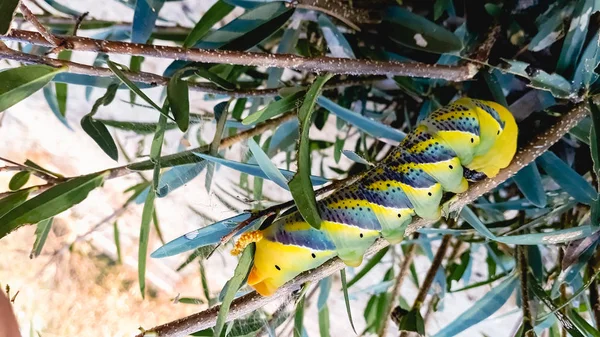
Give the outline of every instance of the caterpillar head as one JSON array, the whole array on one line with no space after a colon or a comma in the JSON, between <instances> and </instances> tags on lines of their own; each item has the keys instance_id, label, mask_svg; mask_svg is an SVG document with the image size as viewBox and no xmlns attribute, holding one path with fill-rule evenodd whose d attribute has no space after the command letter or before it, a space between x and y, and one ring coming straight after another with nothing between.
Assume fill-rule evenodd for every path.
<instances>
[{"instance_id":1,"label":"caterpillar head","mask_svg":"<svg viewBox=\"0 0 600 337\"><path fill-rule=\"evenodd\" d=\"M262 239L256 243L256 249L253 266L247 281L248 285L252 286L257 292L263 296L270 296L280 287L302 272L313 268L323 263L334 255L332 251L313 251L308 248L292 245L286 245L266 239Z\"/></svg>"},{"instance_id":2,"label":"caterpillar head","mask_svg":"<svg viewBox=\"0 0 600 337\"><path fill-rule=\"evenodd\" d=\"M489 177L493 177L497 175L500 169L507 167L512 160L516 152L517 144L518 128L513 114L501 105L494 102L473 100L473 104L477 106L477 110L480 124L480 146L472 161L465 166L470 170L482 173Z\"/></svg>"}]
</instances>

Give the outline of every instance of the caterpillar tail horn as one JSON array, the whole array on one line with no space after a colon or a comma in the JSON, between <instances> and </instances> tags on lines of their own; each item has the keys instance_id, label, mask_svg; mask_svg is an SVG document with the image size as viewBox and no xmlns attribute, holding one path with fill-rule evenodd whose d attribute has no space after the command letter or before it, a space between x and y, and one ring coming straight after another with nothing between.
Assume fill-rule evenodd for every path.
<instances>
[{"instance_id":1,"label":"caterpillar tail horn","mask_svg":"<svg viewBox=\"0 0 600 337\"><path fill-rule=\"evenodd\" d=\"M260 231L253 231L242 234L235 244L233 249L231 250L231 254L235 256L236 256L242 253L243 251L249 244L254 243L260 241L263 237L262 232Z\"/></svg>"}]
</instances>

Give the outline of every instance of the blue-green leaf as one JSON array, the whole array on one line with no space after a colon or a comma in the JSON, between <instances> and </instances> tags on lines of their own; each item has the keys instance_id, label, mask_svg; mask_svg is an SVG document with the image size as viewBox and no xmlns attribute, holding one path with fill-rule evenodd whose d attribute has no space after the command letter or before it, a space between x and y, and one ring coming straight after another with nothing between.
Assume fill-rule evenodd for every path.
<instances>
[{"instance_id":1,"label":"blue-green leaf","mask_svg":"<svg viewBox=\"0 0 600 337\"><path fill-rule=\"evenodd\" d=\"M577 61L581 52L587 33L594 0L582 0L577 2L574 10L569 29L565 37L564 42L557 65L556 71L562 73L573 68Z\"/></svg>"},{"instance_id":2,"label":"blue-green leaf","mask_svg":"<svg viewBox=\"0 0 600 337\"><path fill-rule=\"evenodd\" d=\"M600 30L596 32L595 37L590 40L581 58L574 74L573 83L573 87L578 90L582 88L589 89L590 85L596 81L599 76L594 70L600 65Z\"/></svg>"},{"instance_id":3,"label":"blue-green leaf","mask_svg":"<svg viewBox=\"0 0 600 337\"><path fill-rule=\"evenodd\" d=\"M73 130L68 123L64 115L61 114L57 99L54 90L50 84L43 87L43 92L44 96L51 110L58 120L70 130ZM63 75L62 73L58 75ZM53 79L56 80L56 77Z\"/></svg>"},{"instance_id":4,"label":"blue-green leaf","mask_svg":"<svg viewBox=\"0 0 600 337\"><path fill-rule=\"evenodd\" d=\"M471 327L487 318L500 309L508 300L518 285L518 278L515 274L503 280L499 285L494 287L481 298L471 307L461 314L451 323L443 328L433 336L435 337L449 337L454 336L463 331Z\"/></svg>"},{"instance_id":5,"label":"blue-green leaf","mask_svg":"<svg viewBox=\"0 0 600 337\"><path fill-rule=\"evenodd\" d=\"M221 0L217 0L211 7L202 17L196 24L190 32L186 38L183 44L183 48L188 48L194 46L201 38L205 36L214 25L221 20L235 8L231 5Z\"/></svg>"},{"instance_id":6,"label":"blue-green leaf","mask_svg":"<svg viewBox=\"0 0 600 337\"><path fill-rule=\"evenodd\" d=\"M270 179L258 165L238 162L216 157L205 154L199 153L194 154L206 160L214 162L244 173L266 179ZM310 177L312 184L316 186L322 185L330 181L322 177L314 176ZM290 179L294 176L295 172L283 169L278 169L286 179Z\"/></svg>"},{"instance_id":7,"label":"blue-green leaf","mask_svg":"<svg viewBox=\"0 0 600 337\"><path fill-rule=\"evenodd\" d=\"M320 27L327 42L327 46L331 54L331 56L341 58L355 58L354 53L350 45L344 36L327 16L326 14L318 14L318 22Z\"/></svg>"},{"instance_id":8,"label":"blue-green leaf","mask_svg":"<svg viewBox=\"0 0 600 337\"><path fill-rule=\"evenodd\" d=\"M546 206L547 202L546 195L542 183L540 173L534 161L520 170L513 178L516 184L527 199L534 205L541 208Z\"/></svg>"},{"instance_id":9,"label":"blue-green leaf","mask_svg":"<svg viewBox=\"0 0 600 337\"><path fill-rule=\"evenodd\" d=\"M553 178L553 180L575 199L579 202L590 205L596 197L597 194L594 188L581 176L553 153L547 150L544 154L537 159L537 163L542 167L547 174Z\"/></svg>"},{"instance_id":10,"label":"blue-green leaf","mask_svg":"<svg viewBox=\"0 0 600 337\"><path fill-rule=\"evenodd\" d=\"M344 108L323 96L321 96L317 99L317 103L324 108L328 110L333 114L363 131L373 136L373 137L390 139L399 142L406 137L404 133L374 120L363 116L348 109Z\"/></svg>"},{"instance_id":11,"label":"blue-green leaf","mask_svg":"<svg viewBox=\"0 0 600 337\"><path fill-rule=\"evenodd\" d=\"M164 4L165 0L137 0L132 24L131 42L136 43L146 43L150 37L154 28L158 15Z\"/></svg>"},{"instance_id":12,"label":"blue-green leaf","mask_svg":"<svg viewBox=\"0 0 600 337\"><path fill-rule=\"evenodd\" d=\"M251 214L249 213L242 213L233 217L219 221L210 225L194 230L171 241L159 248L151 254L151 258L162 258L179 254L180 253L202 247L218 243L222 237L228 234L242 222L250 218ZM258 219L257 219L239 232L240 235L249 230Z\"/></svg>"},{"instance_id":13,"label":"blue-green leaf","mask_svg":"<svg viewBox=\"0 0 600 337\"><path fill-rule=\"evenodd\" d=\"M275 166L267 155L257 143L253 139L249 139L248 143L250 150L259 166L268 178L270 180L274 182L281 187L289 191L288 183L287 179L283 175Z\"/></svg>"},{"instance_id":14,"label":"blue-green leaf","mask_svg":"<svg viewBox=\"0 0 600 337\"><path fill-rule=\"evenodd\" d=\"M532 68L532 66L524 62L512 60L503 60L510 65L505 71L521 76L530 80L531 81L530 86L543 90L550 91L555 97L562 98L569 98L571 94L571 84L563 77L555 73L550 74L540 69Z\"/></svg>"},{"instance_id":15,"label":"blue-green leaf","mask_svg":"<svg viewBox=\"0 0 600 337\"><path fill-rule=\"evenodd\" d=\"M455 34L419 15L413 13L402 7L394 6L387 9L383 17L384 23L381 31L387 32L392 40L407 47L435 53L447 53L461 50L463 46L461 41Z\"/></svg>"}]
</instances>

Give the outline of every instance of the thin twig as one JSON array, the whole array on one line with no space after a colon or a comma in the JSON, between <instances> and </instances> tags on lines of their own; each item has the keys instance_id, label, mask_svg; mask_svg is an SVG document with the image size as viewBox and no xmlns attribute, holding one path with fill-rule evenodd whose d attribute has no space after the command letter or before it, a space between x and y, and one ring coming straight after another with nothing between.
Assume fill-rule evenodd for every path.
<instances>
[{"instance_id":1,"label":"thin twig","mask_svg":"<svg viewBox=\"0 0 600 337\"><path fill-rule=\"evenodd\" d=\"M56 184L62 181L60 178L52 176L40 170L20 164L11 160L1 157L0 156L0 160L13 165L15 167L7 166L0 168L0 169L4 169L8 171L16 171L14 170L23 171L29 171L34 175L44 180L48 183L52 183Z\"/></svg>"},{"instance_id":2,"label":"thin twig","mask_svg":"<svg viewBox=\"0 0 600 337\"><path fill-rule=\"evenodd\" d=\"M533 328L532 325L533 322L530 308L529 301L528 277L529 273L527 259L524 246L517 246L516 249L517 259L520 273L520 277L522 305L522 311L523 317L522 322L525 334L525 336L530 336Z\"/></svg>"},{"instance_id":3,"label":"thin twig","mask_svg":"<svg viewBox=\"0 0 600 337\"><path fill-rule=\"evenodd\" d=\"M0 42L0 59L12 60L28 64L42 64L57 67L66 67L68 73L103 77L111 77L116 78L113 72L107 68L91 66L75 62L28 54L16 51L10 49ZM286 87L262 89L246 89L226 90L210 83L201 83L186 81L190 90L195 91L218 95L226 95L237 98L244 97L268 97L277 96L280 90ZM153 86L166 86L171 78L147 72L139 72L123 71L126 77L135 82L146 84ZM352 78L344 80L332 81L325 86L325 90L341 87L369 84L384 79L382 76L372 76L364 78Z\"/></svg>"},{"instance_id":4,"label":"thin twig","mask_svg":"<svg viewBox=\"0 0 600 337\"><path fill-rule=\"evenodd\" d=\"M393 288L391 292L391 299L387 306L386 310L384 312L386 313L383 318L385 321L381 329L378 334L379 337L386 336L387 330L389 323L388 321L390 317L395 306L396 299L399 298L401 287L413 261L417 246L414 243L409 245L409 246L403 260ZM415 239L418 238L418 233L415 233Z\"/></svg>"},{"instance_id":5,"label":"thin twig","mask_svg":"<svg viewBox=\"0 0 600 337\"><path fill-rule=\"evenodd\" d=\"M194 62L284 68L316 72L327 72L335 74L366 75L392 75L461 81L472 79L478 71L478 66L472 63L461 65L448 65L426 64L414 62L379 61L360 59L334 58L330 57L303 57L291 54L275 54L222 50L209 50L194 48L187 48L159 45L154 45L102 40L82 37L59 36L63 41L64 48L79 51L100 52L108 54L136 55ZM14 30L4 36L0 36L1 40L12 41L32 44L40 46L53 46L39 33L21 30Z\"/></svg>"},{"instance_id":6,"label":"thin twig","mask_svg":"<svg viewBox=\"0 0 600 337\"><path fill-rule=\"evenodd\" d=\"M450 241L452 237L451 235L445 235L442 240L438 250L435 255L431 265L420 288L411 310L415 310L419 311L421 307L425 300L431 286L432 285L438 270L440 268L449 246ZM400 332L400 337L407 337L409 332L404 330Z\"/></svg>"},{"instance_id":7,"label":"thin twig","mask_svg":"<svg viewBox=\"0 0 600 337\"><path fill-rule=\"evenodd\" d=\"M20 7L19 5L20 10L28 22L32 24L39 33L39 34L44 40L48 45L50 47L56 47L60 46L63 42L63 40L57 37L51 33L39 22L37 18L29 9L25 4L21 2Z\"/></svg>"},{"instance_id":8,"label":"thin twig","mask_svg":"<svg viewBox=\"0 0 600 337\"><path fill-rule=\"evenodd\" d=\"M560 139L573 127L589 113L589 108L584 104L578 104L577 106L560 118L558 122L546 131L538 135L525 147L520 149L509 166L501 171L497 176L472 185L466 192L460 194L449 207L449 211L456 212L480 196L490 191L534 160ZM234 300L227 318L228 321L240 318L270 303L287 297L289 293L299 288L302 283L323 279L345 267L344 263L337 257L326 262L322 265L312 270L303 273L281 287L271 297L263 297L254 291ZM147 330L147 336L166 337L175 337L182 336L214 326L220 307L216 305L206 310ZM407 230L406 235L410 235L420 228L435 222L419 219L411 223ZM370 256L389 245L387 241L379 239L371 246L366 255ZM593 100L600 104L600 95L595 95ZM143 337L146 333L141 333L136 337Z\"/></svg>"},{"instance_id":9,"label":"thin twig","mask_svg":"<svg viewBox=\"0 0 600 337\"><path fill-rule=\"evenodd\" d=\"M427 273L415 300L413 306L413 310L419 310L424 302L427 295L432 284L436 274L442 263L448 249L450 241L452 237L451 235L445 235L442 240L430 267Z\"/></svg>"},{"instance_id":10,"label":"thin twig","mask_svg":"<svg viewBox=\"0 0 600 337\"><path fill-rule=\"evenodd\" d=\"M243 131L238 134L222 139L218 149L225 149L233 145L238 142L242 141L263 133L281 124L282 123L295 117L294 113L289 113L277 118L269 120L260 124L253 128ZM124 176L131 173L136 173L141 170L145 170L144 165L150 165L150 170L153 164L148 160L142 162L121 166L97 172L109 172L109 175L105 179L112 179ZM30 187L28 189L37 194L41 193L56 185L57 183L67 181L77 177L70 177L63 180ZM209 149L205 146L192 149L172 155L168 155L161 157L161 160L166 160L171 158L174 156L184 154L191 154L195 152L205 152ZM0 199L1 199L15 192L5 192L0 194Z\"/></svg>"},{"instance_id":11,"label":"thin twig","mask_svg":"<svg viewBox=\"0 0 600 337\"><path fill-rule=\"evenodd\" d=\"M84 19L89 15L89 12L85 12L77 18L71 35L76 36Z\"/></svg>"}]
</instances>

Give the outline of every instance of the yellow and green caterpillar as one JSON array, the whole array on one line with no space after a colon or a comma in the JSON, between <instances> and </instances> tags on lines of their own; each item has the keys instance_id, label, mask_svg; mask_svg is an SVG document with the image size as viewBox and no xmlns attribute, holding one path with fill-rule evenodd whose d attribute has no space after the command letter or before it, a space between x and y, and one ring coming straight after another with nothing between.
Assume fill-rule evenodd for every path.
<instances>
[{"instance_id":1,"label":"yellow and green caterpillar","mask_svg":"<svg viewBox=\"0 0 600 337\"><path fill-rule=\"evenodd\" d=\"M486 177L493 177L510 163L516 151L518 129L513 116L507 109L497 103L467 98L462 98L447 106L436 110L425 119L382 161L354 184L334 192L317 203L322 220L319 231L310 226L297 211L280 217L261 230L244 233L238 240L232 254L239 254L250 242L256 242L254 262L247 283L263 296L269 296L284 284L302 272L317 267L336 255L349 266L361 265L364 253L381 236L392 244L402 240L406 226L414 216L435 220L441 217L441 201L444 192L461 193L468 188L468 180L476 180ZM195 237L189 233L173 242L188 249L198 247ZM157 250L159 256L167 256L182 249L169 250L168 245ZM237 218L229 220L244 220Z\"/></svg>"}]
</instances>

